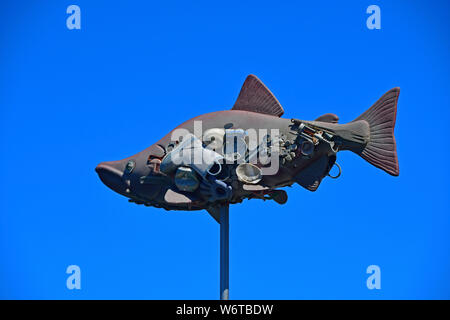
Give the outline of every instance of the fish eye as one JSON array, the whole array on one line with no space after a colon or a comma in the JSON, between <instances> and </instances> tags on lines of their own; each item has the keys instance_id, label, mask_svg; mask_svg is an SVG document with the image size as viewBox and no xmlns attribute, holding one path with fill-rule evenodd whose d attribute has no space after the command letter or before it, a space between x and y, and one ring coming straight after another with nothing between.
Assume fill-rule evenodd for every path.
<instances>
[{"instance_id":1,"label":"fish eye","mask_svg":"<svg viewBox=\"0 0 450 320\"><path fill-rule=\"evenodd\" d=\"M135 167L135 161L133 160L129 160L126 165L125 169L126 173L130 174L134 169Z\"/></svg>"}]
</instances>

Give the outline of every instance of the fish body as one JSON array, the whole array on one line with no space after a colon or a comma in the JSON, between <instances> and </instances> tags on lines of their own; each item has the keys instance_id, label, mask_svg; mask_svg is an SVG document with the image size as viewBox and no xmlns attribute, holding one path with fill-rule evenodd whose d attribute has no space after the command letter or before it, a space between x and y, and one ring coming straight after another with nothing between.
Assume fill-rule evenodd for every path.
<instances>
[{"instance_id":1,"label":"fish body","mask_svg":"<svg viewBox=\"0 0 450 320\"><path fill-rule=\"evenodd\" d=\"M245 199L272 199L281 204L287 202L287 194L282 188L296 183L311 191L315 191L334 165L339 151L349 150L359 155L370 163L396 177L399 173L394 130L399 88L394 88L381 97L373 106L352 122L338 125L338 117L333 114L326 114L313 121L281 118L284 111L279 102L256 76L250 75L246 79L234 107L230 110L207 113L187 121L170 132L154 144L133 156L118 161L102 162L95 168L101 180L113 190L129 198L131 202L173 210L198 210L205 209L218 221L217 205L228 203L238 203Z\"/></svg>"}]
</instances>

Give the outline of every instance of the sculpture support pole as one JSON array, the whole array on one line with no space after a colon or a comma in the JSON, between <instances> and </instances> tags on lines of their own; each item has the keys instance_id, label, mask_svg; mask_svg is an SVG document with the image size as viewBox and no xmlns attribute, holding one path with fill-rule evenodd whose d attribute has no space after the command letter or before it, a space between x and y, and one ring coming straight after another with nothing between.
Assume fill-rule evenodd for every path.
<instances>
[{"instance_id":1,"label":"sculpture support pole","mask_svg":"<svg viewBox=\"0 0 450 320\"><path fill-rule=\"evenodd\" d=\"M220 206L220 296L221 300L229 300L229 204L225 205Z\"/></svg>"}]
</instances>

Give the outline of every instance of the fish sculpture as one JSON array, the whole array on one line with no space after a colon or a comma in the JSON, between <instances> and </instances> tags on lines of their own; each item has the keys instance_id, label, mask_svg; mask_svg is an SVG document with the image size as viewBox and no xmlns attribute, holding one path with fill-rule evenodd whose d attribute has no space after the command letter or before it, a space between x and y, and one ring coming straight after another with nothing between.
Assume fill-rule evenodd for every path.
<instances>
[{"instance_id":1,"label":"fish sculpture","mask_svg":"<svg viewBox=\"0 0 450 320\"><path fill-rule=\"evenodd\" d=\"M277 99L255 75L248 75L232 109L204 114L183 123L154 144L133 156L118 161L102 162L96 167L96 171L104 184L116 192L128 198L130 202L170 210L207 210L215 220L219 222L219 214L217 209L218 205L239 203L246 199L273 200L282 205L287 201L287 193L280 189L296 183L310 191L316 191L324 178L328 176L335 178L340 175L341 170L336 161L337 152L347 150L352 151L376 167L394 176L399 176L399 170L394 133L399 88L394 88L387 92L371 107L356 119L346 124L339 124L337 115L330 113L325 114L312 121L280 118L285 113ZM338 174L331 176L330 171L336 164Z\"/></svg>"}]
</instances>

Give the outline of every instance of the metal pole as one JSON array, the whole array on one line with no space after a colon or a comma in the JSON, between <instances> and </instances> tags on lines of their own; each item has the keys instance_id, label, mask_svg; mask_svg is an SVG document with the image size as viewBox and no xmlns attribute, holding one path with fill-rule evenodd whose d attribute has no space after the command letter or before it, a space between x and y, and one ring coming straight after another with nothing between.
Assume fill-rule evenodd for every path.
<instances>
[{"instance_id":1,"label":"metal pole","mask_svg":"<svg viewBox=\"0 0 450 320\"><path fill-rule=\"evenodd\" d=\"M220 206L220 296L221 300L229 300L229 204L225 205Z\"/></svg>"}]
</instances>

